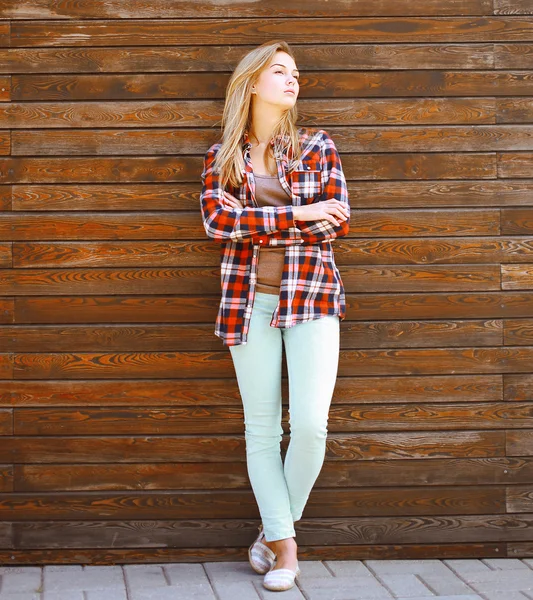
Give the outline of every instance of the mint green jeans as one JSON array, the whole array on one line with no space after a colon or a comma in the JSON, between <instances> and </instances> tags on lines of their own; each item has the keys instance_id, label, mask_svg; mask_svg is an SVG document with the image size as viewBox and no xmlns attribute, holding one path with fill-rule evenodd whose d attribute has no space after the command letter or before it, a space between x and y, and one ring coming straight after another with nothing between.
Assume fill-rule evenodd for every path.
<instances>
[{"instance_id":1,"label":"mint green jeans","mask_svg":"<svg viewBox=\"0 0 533 600\"><path fill-rule=\"evenodd\" d=\"M278 301L278 295L256 293L252 313L247 343L243 345L229 346L235 369L244 412L247 470L262 520L266 541L272 541L295 536L294 522L301 518L307 500L324 462L329 409L337 376L339 353L339 316L329 315L285 329L270 327L271 318ZM282 407L281 375L282 371L282 343L285 347L289 385L289 411L290 441L283 463L280 446L283 430L281 425Z\"/></svg>"}]
</instances>

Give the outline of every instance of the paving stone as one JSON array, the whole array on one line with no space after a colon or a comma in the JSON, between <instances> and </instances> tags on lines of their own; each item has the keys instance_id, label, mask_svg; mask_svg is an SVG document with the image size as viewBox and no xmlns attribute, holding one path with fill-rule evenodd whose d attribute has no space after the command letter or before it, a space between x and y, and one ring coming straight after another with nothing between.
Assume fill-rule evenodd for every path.
<instances>
[{"instance_id":1,"label":"paving stone","mask_svg":"<svg viewBox=\"0 0 533 600\"><path fill-rule=\"evenodd\" d=\"M461 576L465 575L471 572L490 571L491 569L479 559L443 559L442 563Z\"/></svg>"},{"instance_id":2,"label":"paving stone","mask_svg":"<svg viewBox=\"0 0 533 600\"><path fill-rule=\"evenodd\" d=\"M298 561L301 573L300 577L321 577L330 578L335 576L328 569L322 561L316 561L311 560L307 561L300 560Z\"/></svg>"},{"instance_id":3,"label":"paving stone","mask_svg":"<svg viewBox=\"0 0 533 600\"><path fill-rule=\"evenodd\" d=\"M413 597L426 595L433 592L413 574L382 574L380 578L382 585L387 589L395 596Z\"/></svg>"},{"instance_id":4,"label":"paving stone","mask_svg":"<svg viewBox=\"0 0 533 600\"><path fill-rule=\"evenodd\" d=\"M226 582L218 582L213 584L214 588L219 600L259 600L260 596L252 582L238 581L228 581Z\"/></svg>"},{"instance_id":5,"label":"paving stone","mask_svg":"<svg viewBox=\"0 0 533 600\"><path fill-rule=\"evenodd\" d=\"M484 592L484 596L485 600L527 600L528 596L519 592L489 593Z\"/></svg>"},{"instance_id":6,"label":"paving stone","mask_svg":"<svg viewBox=\"0 0 533 600\"><path fill-rule=\"evenodd\" d=\"M449 575L443 575L421 574L418 576L430 590L432 592L437 595L469 594L473 592L472 588L467 585L458 577L450 571Z\"/></svg>"},{"instance_id":7,"label":"paving stone","mask_svg":"<svg viewBox=\"0 0 533 600\"><path fill-rule=\"evenodd\" d=\"M299 579L299 585L309 600L352 600L362 598L369 599L390 599L395 597L374 578L362 577L335 577L330 579L320 578L303 578Z\"/></svg>"},{"instance_id":8,"label":"paving stone","mask_svg":"<svg viewBox=\"0 0 533 600\"><path fill-rule=\"evenodd\" d=\"M419 574L428 573L438 575L446 575L449 571L446 566L440 560L434 559L418 560L399 559L395 560L365 560L364 563L371 572L375 572L379 577L383 574Z\"/></svg>"},{"instance_id":9,"label":"paving stone","mask_svg":"<svg viewBox=\"0 0 533 600\"><path fill-rule=\"evenodd\" d=\"M504 558L486 558L481 561L490 568L494 570L530 570L527 564L518 559Z\"/></svg>"},{"instance_id":10,"label":"paving stone","mask_svg":"<svg viewBox=\"0 0 533 600\"><path fill-rule=\"evenodd\" d=\"M0 575L12 573L22 573L26 574L37 573L41 573L42 570L41 567L36 567L14 566L0 566Z\"/></svg>"},{"instance_id":11,"label":"paving stone","mask_svg":"<svg viewBox=\"0 0 533 600\"><path fill-rule=\"evenodd\" d=\"M262 579L259 581L254 581L253 584L261 600L280 600L280 594L283 594L282 599L285 600L306 600L306 599L300 590L297 584L290 589L282 592L268 590L262 586ZM332 600L332 598L327 599Z\"/></svg>"},{"instance_id":12,"label":"paving stone","mask_svg":"<svg viewBox=\"0 0 533 600\"><path fill-rule=\"evenodd\" d=\"M341 577L342 576L373 577L374 576L364 563L358 560L353 560L343 561L337 560L339 561L323 561L326 566L337 576Z\"/></svg>"},{"instance_id":13,"label":"paving stone","mask_svg":"<svg viewBox=\"0 0 533 600\"><path fill-rule=\"evenodd\" d=\"M241 581L253 581L254 579L258 579L262 580L263 576L254 572L251 567L248 561L244 562L240 561L232 561L230 562L210 562L204 563L204 567L211 582L232 580Z\"/></svg>"},{"instance_id":14,"label":"paving stone","mask_svg":"<svg viewBox=\"0 0 533 600\"><path fill-rule=\"evenodd\" d=\"M48 566L44 567L44 588L45 592L75 590L83 590L85 591L103 589L110 589L125 590L125 583L122 568L118 566L87 566L82 569L75 566L67 565L69 566Z\"/></svg>"},{"instance_id":15,"label":"paving stone","mask_svg":"<svg viewBox=\"0 0 533 600\"><path fill-rule=\"evenodd\" d=\"M484 600L481 596L474 594L470 594L468 595L457 595L437 596L439 597L433 595L413 598L411 597L402 597L394 600L436 600L434 599L441 600Z\"/></svg>"},{"instance_id":16,"label":"paving stone","mask_svg":"<svg viewBox=\"0 0 533 600\"><path fill-rule=\"evenodd\" d=\"M127 600L126 590L108 589L103 590L94 590L85 592L86 600Z\"/></svg>"},{"instance_id":17,"label":"paving stone","mask_svg":"<svg viewBox=\"0 0 533 600\"><path fill-rule=\"evenodd\" d=\"M164 568L171 585L182 584L182 583L209 584L209 580L202 564L196 563L173 564L166 565ZM253 574L253 572L248 564L250 574Z\"/></svg>"},{"instance_id":18,"label":"paving stone","mask_svg":"<svg viewBox=\"0 0 533 600\"><path fill-rule=\"evenodd\" d=\"M70 590L68 591L59 591L45 592L43 595L43 600L84 600L84 596L82 591L74 591Z\"/></svg>"},{"instance_id":19,"label":"paving stone","mask_svg":"<svg viewBox=\"0 0 533 600\"><path fill-rule=\"evenodd\" d=\"M127 582L130 587L140 588L149 587L162 587L169 586L162 567L157 565L126 565L124 568L124 575Z\"/></svg>"},{"instance_id":20,"label":"paving stone","mask_svg":"<svg viewBox=\"0 0 533 600\"><path fill-rule=\"evenodd\" d=\"M129 596L129 600L217 600L210 585L203 584L197 585L191 584L185 584L181 586L169 586L165 588L161 587L152 589L145 588L130 590Z\"/></svg>"},{"instance_id":21,"label":"paving stone","mask_svg":"<svg viewBox=\"0 0 533 600\"><path fill-rule=\"evenodd\" d=\"M19 570L4 573L0 575L2 583L1 584L1 593L0 598L8 592L26 592L39 593L42 591L41 586L41 570L39 568L20 572Z\"/></svg>"},{"instance_id":22,"label":"paving stone","mask_svg":"<svg viewBox=\"0 0 533 600\"><path fill-rule=\"evenodd\" d=\"M0 592L0 600L41 600L42 596L38 593L26 592L8 592L4 593Z\"/></svg>"},{"instance_id":23,"label":"paving stone","mask_svg":"<svg viewBox=\"0 0 533 600\"><path fill-rule=\"evenodd\" d=\"M492 592L490 593L498 592L527 591L533 592L533 576L523 577L515 572L509 572L514 575L514 579L507 579L500 581L496 580L476 581L469 581L468 584L475 592L479 593ZM501 575L508 572L504 571L494 572Z\"/></svg>"},{"instance_id":24,"label":"paving stone","mask_svg":"<svg viewBox=\"0 0 533 600\"><path fill-rule=\"evenodd\" d=\"M533 589L533 571L529 570L526 572L519 570L510 571L506 570L498 570L496 571L472 572L462 576L469 585L478 592L484 589L487 591L512 591Z\"/></svg>"}]
</instances>

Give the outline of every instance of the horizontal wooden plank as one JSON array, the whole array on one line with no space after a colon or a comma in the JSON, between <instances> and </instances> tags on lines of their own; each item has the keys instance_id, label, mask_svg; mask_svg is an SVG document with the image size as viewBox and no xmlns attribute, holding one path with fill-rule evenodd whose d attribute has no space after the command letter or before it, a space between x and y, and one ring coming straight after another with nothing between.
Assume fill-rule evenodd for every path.
<instances>
[{"instance_id":1,"label":"horizontal wooden plank","mask_svg":"<svg viewBox=\"0 0 533 600\"><path fill-rule=\"evenodd\" d=\"M135 242L119 241L114 243L104 242L14 242L13 266L17 268L41 268L58 266L67 267L79 266L77 267L118 266L122 267L159 266L220 266L220 245L209 241L203 242L175 242L171 241L153 242Z\"/></svg>"},{"instance_id":2,"label":"horizontal wooden plank","mask_svg":"<svg viewBox=\"0 0 533 600\"><path fill-rule=\"evenodd\" d=\"M506 443L506 456L533 456L533 429L519 429L517 430L511 430L507 432Z\"/></svg>"},{"instance_id":3,"label":"horizontal wooden plank","mask_svg":"<svg viewBox=\"0 0 533 600\"><path fill-rule=\"evenodd\" d=\"M518 153L510 152L503 152L497 154L497 169L498 177L504 178L521 177L527 178L531 177L533 162L533 153L529 152L522 152Z\"/></svg>"},{"instance_id":4,"label":"horizontal wooden plank","mask_svg":"<svg viewBox=\"0 0 533 600\"><path fill-rule=\"evenodd\" d=\"M233 18L229 20L219 18L176 20L151 19L147 20L56 20L52 22L44 20L25 20L13 21L11 25L11 47L88 46L188 45L239 44L249 43L253 39L257 45L278 36L284 36L288 26L291 32L291 44L306 44L316 42L316 20L303 17L288 20L282 17L268 19L268 30L264 29L264 19L255 16L250 18ZM337 17L320 17L321 43L368 43L415 42L530 41L533 25L529 19L520 17L488 16L479 18L459 17L440 18L400 16L386 18L379 14L378 18L347 18L340 22Z\"/></svg>"},{"instance_id":5,"label":"horizontal wooden plank","mask_svg":"<svg viewBox=\"0 0 533 600\"><path fill-rule=\"evenodd\" d=\"M39 295L72 294L77 295L100 294L220 294L220 268L197 268L193 267L173 268L145 268L44 269L0 269L0 295ZM474 291L500 290L500 265L437 265L429 266L408 265L404 266L349 266L339 267L346 292Z\"/></svg>"},{"instance_id":6,"label":"horizontal wooden plank","mask_svg":"<svg viewBox=\"0 0 533 600\"><path fill-rule=\"evenodd\" d=\"M494 14L508 15L533 14L533 9L530 0L494 0Z\"/></svg>"},{"instance_id":7,"label":"horizontal wooden plank","mask_svg":"<svg viewBox=\"0 0 533 600\"><path fill-rule=\"evenodd\" d=\"M0 297L0 324L8 324L14 322L14 299L12 298Z\"/></svg>"},{"instance_id":8,"label":"horizontal wooden plank","mask_svg":"<svg viewBox=\"0 0 533 600\"><path fill-rule=\"evenodd\" d=\"M462 153L416 153L365 154L343 155L343 171L348 179L378 180L389 179L407 180L434 179L471 179L496 178L496 153L476 153Z\"/></svg>"},{"instance_id":9,"label":"horizontal wooden plank","mask_svg":"<svg viewBox=\"0 0 533 600\"><path fill-rule=\"evenodd\" d=\"M0 155L10 155L12 150L11 145L11 131L0 131Z\"/></svg>"},{"instance_id":10,"label":"horizontal wooden plank","mask_svg":"<svg viewBox=\"0 0 533 600\"><path fill-rule=\"evenodd\" d=\"M242 432L244 417L242 407L214 407L198 406L190 408L147 408L134 407L106 408L15 408L13 416L13 434L50 436L67 435L163 435L238 434ZM332 406L329 413L328 432L397 431L448 431L527 428L531 423L533 402L471 403L427 403L362 406L354 403L348 406ZM285 433L289 434L288 413L286 408L283 412L283 426ZM11 417L10 409L3 410Z\"/></svg>"},{"instance_id":11,"label":"horizontal wooden plank","mask_svg":"<svg viewBox=\"0 0 533 600\"><path fill-rule=\"evenodd\" d=\"M533 260L533 241L531 237L463 238L431 238L379 240L369 239L351 239L346 237L335 240L334 245L336 265L377 264L447 264L520 263L525 263ZM14 243L14 260L21 252ZM46 266L40 264L38 251L35 266ZM358 219L358 211L354 220ZM31 260L26 261L29 266Z\"/></svg>"},{"instance_id":12,"label":"horizontal wooden plank","mask_svg":"<svg viewBox=\"0 0 533 600\"><path fill-rule=\"evenodd\" d=\"M120 326L115 324L104 326L77 325L49 326L4 326L0 331L0 347L13 352L44 352L52 350L56 352L85 351L157 351L216 350L220 349L220 342L213 334L213 323L180 325L154 324ZM345 321L341 323L341 347L345 349L356 348L418 347L486 346L503 344L503 328L501 320L457 320L403 321L369 321L353 322Z\"/></svg>"},{"instance_id":13,"label":"horizontal wooden plank","mask_svg":"<svg viewBox=\"0 0 533 600\"><path fill-rule=\"evenodd\" d=\"M530 43L515 43L509 42L507 43L495 43L493 49L494 68L498 69L531 69L533 64L533 45ZM524 1L529 3L529 0Z\"/></svg>"},{"instance_id":14,"label":"horizontal wooden plank","mask_svg":"<svg viewBox=\"0 0 533 600\"><path fill-rule=\"evenodd\" d=\"M220 300L220 290L217 295L210 296L202 295L179 296L163 294L155 296L146 291L147 295L123 296L72 296L66 295L56 296L18 297L14 299L15 313L14 323L80 323L183 322L183 323L208 321L214 324Z\"/></svg>"},{"instance_id":15,"label":"horizontal wooden plank","mask_svg":"<svg viewBox=\"0 0 533 600\"><path fill-rule=\"evenodd\" d=\"M10 47L10 21L2 21L0 24L0 47ZM1 18L6 19L2 16ZM1 11L0 14L1 16Z\"/></svg>"},{"instance_id":16,"label":"horizontal wooden plank","mask_svg":"<svg viewBox=\"0 0 533 600\"><path fill-rule=\"evenodd\" d=\"M114 101L86 102L41 102L37 105L24 102L0 106L0 128L12 129L95 128L102 130L107 128L172 127L176 126L202 128L209 126L216 127L223 110L223 100L153 101L133 101L126 102ZM429 124L433 125L488 124L496 122L496 99L483 97L477 98L415 98L377 98L369 105L367 100L360 98L344 99L340 98L320 99L301 98L298 102L298 124L302 126L359 125ZM69 48L61 49L61 64L65 66L65 54ZM501 123L505 122L505 110L501 110L499 116ZM425 54L434 50L433 45L424 49ZM509 98L507 102L520 101L524 98ZM362 46L366 54L370 56L368 46ZM175 70L177 65L173 64L168 70ZM70 63L68 70L72 72L73 68ZM40 73L44 67L39 64ZM3 53L0 49L0 62ZM194 70L198 70L196 61Z\"/></svg>"},{"instance_id":17,"label":"horizontal wooden plank","mask_svg":"<svg viewBox=\"0 0 533 600\"><path fill-rule=\"evenodd\" d=\"M507 290L529 289L533 289L533 266L526 264L521 264L517 265L501 265L502 289Z\"/></svg>"},{"instance_id":18,"label":"horizontal wooden plank","mask_svg":"<svg viewBox=\"0 0 533 600\"><path fill-rule=\"evenodd\" d=\"M504 322L504 345L529 345L533 344L533 319L526 319L506 319Z\"/></svg>"},{"instance_id":19,"label":"horizontal wooden plank","mask_svg":"<svg viewBox=\"0 0 533 600\"><path fill-rule=\"evenodd\" d=\"M0 240L33 239L37 240L110 239L120 240L131 239L208 239L202 221L199 205L197 212L119 213L97 213L35 214L13 213L0 215ZM467 215L464 220L468 220Z\"/></svg>"},{"instance_id":20,"label":"horizontal wooden plank","mask_svg":"<svg viewBox=\"0 0 533 600\"><path fill-rule=\"evenodd\" d=\"M183 462L196 463L200 462L223 463L246 462L244 434L215 437L183 436L130 436L110 437L74 436L57 437L42 436L0 437L0 455L2 461L19 464L63 464L92 463L96 464L113 462L128 463L148 462L153 463ZM505 430L481 430L477 431L458 431L451 435L447 432L406 432L330 434L326 442L326 461L380 460L421 459L433 461L438 458L482 458L505 456ZM281 449L286 452L289 441L288 436L282 436ZM508 434L522 433L526 430L516 430Z\"/></svg>"},{"instance_id":21,"label":"horizontal wooden plank","mask_svg":"<svg viewBox=\"0 0 533 600\"><path fill-rule=\"evenodd\" d=\"M77 267L118 266L122 267L145 266L216 266L220 264L220 247L208 240L204 242L137 241L98 242L13 242L13 266L17 268ZM382 240L353 238L346 237L335 241L334 248L336 265L387 264L458 264L509 263L533 261L533 242L530 237L518 238L450 238L386 239ZM358 222L359 211L353 221Z\"/></svg>"},{"instance_id":22,"label":"horizontal wooden plank","mask_svg":"<svg viewBox=\"0 0 533 600\"><path fill-rule=\"evenodd\" d=\"M498 123L523 123L531 121L531 116L533 113L533 99L528 97L515 97L513 98L501 98L496 99L496 118ZM533 45L532 47L532 57L533 55Z\"/></svg>"},{"instance_id":23,"label":"horizontal wooden plank","mask_svg":"<svg viewBox=\"0 0 533 600\"><path fill-rule=\"evenodd\" d=\"M0 354L0 380L6 380L13 379L13 359L12 355L8 354Z\"/></svg>"},{"instance_id":24,"label":"horizontal wooden plank","mask_svg":"<svg viewBox=\"0 0 533 600\"><path fill-rule=\"evenodd\" d=\"M148 407L176 405L185 406L242 406L235 376L224 379L121 380L88 380L84 381L64 380L25 381L21 380L0 382L0 401L2 406L10 407L87 406L144 406ZM332 401L334 405L357 403L362 404L420 402L431 398L432 402L485 402L503 400L503 384L501 375L446 375L442 376L362 377L337 377ZM288 407L288 382L286 376L282 380L282 403Z\"/></svg>"},{"instance_id":25,"label":"horizontal wooden plank","mask_svg":"<svg viewBox=\"0 0 533 600\"><path fill-rule=\"evenodd\" d=\"M12 90L11 88L12 84L12 80L11 76L6 76L0 75L0 102L10 102L12 98Z\"/></svg>"},{"instance_id":26,"label":"horizontal wooden plank","mask_svg":"<svg viewBox=\"0 0 533 600\"><path fill-rule=\"evenodd\" d=\"M0 186L0 207L4 198L4 210L9 210L11 202L11 187L13 187L13 211L85 211L89 209L95 211L110 211L115 210L138 211L198 210L198 199L201 189L197 182L190 183L98 184L61 184ZM501 181L495 180L461 181L348 181L348 191L352 208L418 208L455 206L464 207L476 207L533 205L533 181L520 179Z\"/></svg>"},{"instance_id":27,"label":"horizontal wooden plank","mask_svg":"<svg viewBox=\"0 0 533 600\"><path fill-rule=\"evenodd\" d=\"M145 157L107 158L103 157L43 158L0 158L0 184L19 183L90 183L163 182L176 182L197 179L202 172L203 160L199 157L179 156L181 157Z\"/></svg>"},{"instance_id":28,"label":"horizontal wooden plank","mask_svg":"<svg viewBox=\"0 0 533 600\"><path fill-rule=\"evenodd\" d=\"M510 401L527 401L533 398L533 374L526 374L516 375L510 374L504 376L504 399Z\"/></svg>"},{"instance_id":29,"label":"horizontal wooden plank","mask_svg":"<svg viewBox=\"0 0 533 600\"><path fill-rule=\"evenodd\" d=\"M199 378L220 378L232 373L233 363L226 349L219 352L187 352L85 353L21 353L13 356L13 379L114 379ZM533 357L533 348L524 346L511 347L455 348L424 348L349 350L341 350L338 375L342 377L373 375L419 375L529 373Z\"/></svg>"},{"instance_id":30,"label":"horizontal wooden plank","mask_svg":"<svg viewBox=\"0 0 533 600\"><path fill-rule=\"evenodd\" d=\"M62 548L97 548L181 547L191 548L191 540L195 540L193 547L242 546L249 544L257 530L258 512L248 527L240 522L216 519L211 522L197 519L148 521L139 520L129 521L25 521L5 523L12 527L17 549ZM502 527L502 514L460 515L447 517L445 528L441 516L427 516L422 520L416 517L333 517L316 520L302 519L297 527L299 544L326 545L402 543L432 543L437 537L441 543L523 540L528 540L529 531L533 523L533 515L523 514L505 515L506 528Z\"/></svg>"},{"instance_id":31,"label":"horizontal wooden plank","mask_svg":"<svg viewBox=\"0 0 533 600\"><path fill-rule=\"evenodd\" d=\"M177 155L203 152L218 140L220 132L203 129L160 128L137 129L91 129L79 130L58 128L54 129L26 129L0 133L0 153L15 156L37 155L41 156L86 155L89 148L92 155ZM533 125L450 125L418 126L404 125L396 127L392 125L373 127L362 126L355 127L329 128L340 152L402 152L408 146L412 152L484 152L496 150L533 150ZM11 152L9 142L11 134Z\"/></svg>"},{"instance_id":32,"label":"horizontal wooden plank","mask_svg":"<svg viewBox=\"0 0 533 600\"><path fill-rule=\"evenodd\" d=\"M193 181L197 186L203 167L203 157L182 156L174 157L88 157L8 158L0 159L0 184L19 183L115 183ZM346 155L342 158L345 177L353 179L458 179L496 178L496 153L466 153L440 153L437 161L433 153L362 154Z\"/></svg>"},{"instance_id":33,"label":"horizontal wooden plank","mask_svg":"<svg viewBox=\"0 0 533 600\"><path fill-rule=\"evenodd\" d=\"M248 561L248 546L258 530L255 522L249 528L249 540L240 547L221 546L217 548L178 548L166 546L159 547L133 548L48 549L0 550L0 562L11 565L28 566L57 564L62 565L69 564L76 565L83 564L106 565L125 562L133 564L158 564L183 562L234 561ZM509 546L513 557L522 557L531 556L530 542L511 542L475 543L439 544L365 544L359 545L347 544L340 546L329 545L323 546L298 546L299 557L305 560L406 559L410 558L420 560L432 558L439 560L443 558L503 558Z\"/></svg>"},{"instance_id":34,"label":"horizontal wooden plank","mask_svg":"<svg viewBox=\"0 0 533 600\"><path fill-rule=\"evenodd\" d=\"M402 8L393 0L382 0L378 7L362 0L353 0L349 3L334 1L324 7L320 4L310 4L302 0L296 0L290 6L279 0L272 0L268 6L250 7L249 2L236 0L229 5L222 0L213 0L208 7L194 1L154 0L148 4L127 0L107 0L103 3L96 4L78 3L59 4L53 0L26 0L23 5L14 7L11 3L4 0L0 5L2 17L15 20L24 19L36 19L115 18L119 15L123 19L143 19L217 17L229 18L262 16L268 18L274 14L290 18L295 16L322 17L331 15L334 9L336 16L341 16L442 15L492 15L492 3L488 0L411 0L409 4Z\"/></svg>"},{"instance_id":35,"label":"horizontal wooden plank","mask_svg":"<svg viewBox=\"0 0 533 600\"><path fill-rule=\"evenodd\" d=\"M533 232L533 208L504 208L501 212L501 228L503 234L516 235L531 235Z\"/></svg>"},{"instance_id":36,"label":"horizontal wooden plank","mask_svg":"<svg viewBox=\"0 0 533 600\"><path fill-rule=\"evenodd\" d=\"M220 295L206 296L192 295L188 296L162 295L152 296L139 294L135 296L29 296L21 296L9 300L5 319L7 323L46 323L50 324L73 323L111 323L206 322L214 324L220 299ZM480 318L529 317L533 310L533 292L504 292L464 293L368 293L346 294L347 320L420 319L440 317L453 319L470 318Z\"/></svg>"},{"instance_id":37,"label":"horizontal wooden plank","mask_svg":"<svg viewBox=\"0 0 533 600\"><path fill-rule=\"evenodd\" d=\"M123 294L220 294L220 268L187 268L94 269L0 269L0 294L7 295L102 294L118 295ZM481 274L478 286L489 285L490 273ZM449 276L461 279L461 273L451 272ZM441 282L446 280L446 273L441 270ZM480 280L487 280L484 285Z\"/></svg>"},{"instance_id":38,"label":"horizontal wooden plank","mask_svg":"<svg viewBox=\"0 0 533 600\"><path fill-rule=\"evenodd\" d=\"M30 494L21 492L15 496L0 494L0 519L22 521L68 520L81 518L107 520L128 519L152 519L156 521L165 519L246 518L256 518L258 509L252 490L240 491L191 491L177 492L173 490L160 492L140 491L119 494L110 492L62 493ZM444 486L437 488L410 487L406 484L399 488L387 490L387 501L383 501L383 489L350 490L336 489L332 498L332 490L313 490L306 505L306 517L319 519L325 513L348 517L352 516L439 515L478 514L480 505L484 507L484 513L505 513L505 486Z\"/></svg>"},{"instance_id":39,"label":"horizontal wooden plank","mask_svg":"<svg viewBox=\"0 0 533 600\"><path fill-rule=\"evenodd\" d=\"M10 211L12 208L12 185L0 185L0 211Z\"/></svg>"},{"instance_id":40,"label":"horizontal wooden plank","mask_svg":"<svg viewBox=\"0 0 533 600\"><path fill-rule=\"evenodd\" d=\"M176 240L188 240L199 239L204 242L203 250L196 245L189 248L192 254L208 254L210 265L214 262L215 250L220 258L220 244L207 238L199 205L195 212L183 212L179 211L150 213L146 212L126 213L55 213L45 214L23 213L0 214L0 239L9 240L79 240L121 240L117 245L87 244L86 256L96 255L101 247L102 257L109 256L113 264L112 256L130 253L137 247L146 248L145 253L150 253L150 246L123 244L128 239L169 240L173 241L154 246L154 252L165 252L165 247L174 254L179 245L174 248L170 245ZM353 213L347 238L366 238L424 236L461 236L498 235L500 230L500 211L496 209L430 210L417 209L400 211L359 209L357 213ZM80 244L64 245L65 253L72 253L75 248L80 248ZM43 248L47 255L54 256L54 248L61 249L63 244L54 244L48 252ZM17 245L17 265L20 261L21 246ZM144 263L142 256L138 256L139 266L153 262ZM100 260L95 259L94 267Z\"/></svg>"},{"instance_id":41,"label":"horizontal wooden plank","mask_svg":"<svg viewBox=\"0 0 533 600\"><path fill-rule=\"evenodd\" d=\"M0 465L0 492L6 493L14 491L14 472L13 465Z\"/></svg>"},{"instance_id":42,"label":"horizontal wooden plank","mask_svg":"<svg viewBox=\"0 0 533 600\"><path fill-rule=\"evenodd\" d=\"M417 70L336 71L318 70L314 66L301 75L299 98L351 98L355 95L360 98L411 97L471 97L532 95L533 86L528 71L458 70L421 69ZM12 101L135 100L149 99L160 100L201 100L214 99L223 100L230 77L229 73L177 73L153 74L147 73L123 74L74 74L70 71L62 76L41 74L16 74L12 76L10 97ZM140 32L136 31L137 39L142 39Z\"/></svg>"},{"instance_id":43,"label":"horizontal wooden plank","mask_svg":"<svg viewBox=\"0 0 533 600\"><path fill-rule=\"evenodd\" d=\"M507 493L506 504L506 511L510 513L525 513L533 511L533 499L531 490L531 486L509 486Z\"/></svg>"},{"instance_id":44,"label":"horizontal wooden plank","mask_svg":"<svg viewBox=\"0 0 533 600\"><path fill-rule=\"evenodd\" d=\"M407 265L405 266L359 266L339 267L342 279L347 292L382 292L386 290L390 292L435 291L500 290L500 265L470 265L466 266L444 265L423 266L417 265Z\"/></svg>"},{"instance_id":45,"label":"horizontal wooden plank","mask_svg":"<svg viewBox=\"0 0 533 600\"><path fill-rule=\"evenodd\" d=\"M3 188L13 187L13 211L85 211L89 209L95 211L110 211L114 210L143 211L199 210L198 200L202 185L190 183L155 183L122 184L118 183L109 185L103 184L61 184L0 186L0 195Z\"/></svg>"},{"instance_id":46,"label":"horizontal wooden plank","mask_svg":"<svg viewBox=\"0 0 533 600\"><path fill-rule=\"evenodd\" d=\"M32 492L138 490L181 489L246 489L250 486L245 463L141 463L137 464L109 463L103 464L54 465L52 469L46 464L15 465L14 470L15 491L20 492ZM315 484L314 489L333 487L385 487L409 485L425 486L453 485L457 486L520 483L527 483L533 481L533 459L499 458L438 458L430 461L422 459L359 461L326 461Z\"/></svg>"},{"instance_id":47,"label":"horizontal wooden plank","mask_svg":"<svg viewBox=\"0 0 533 600\"><path fill-rule=\"evenodd\" d=\"M0 243L0 268L10 268L12 265L12 243ZM0 306L0 311L2 310Z\"/></svg>"},{"instance_id":48,"label":"horizontal wooden plank","mask_svg":"<svg viewBox=\"0 0 533 600\"><path fill-rule=\"evenodd\" d=\"M13 409L0 409L0 436L11 436L13 433Z\"/></svg>"}]
</instances>

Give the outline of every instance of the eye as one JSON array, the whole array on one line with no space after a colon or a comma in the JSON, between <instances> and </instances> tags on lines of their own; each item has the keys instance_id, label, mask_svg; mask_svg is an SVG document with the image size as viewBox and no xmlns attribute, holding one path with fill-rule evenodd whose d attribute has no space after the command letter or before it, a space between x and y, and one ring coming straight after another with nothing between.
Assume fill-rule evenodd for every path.
<instances>
[{"instance_id":1,"label":"eye","mask_svg":"<svg viewBox=\"0 0 533 600\"><path fill-rule=\"evenodd\" d=\"M280 70L278 70L274 72L277 74L278 73L282 73L283 75L284 71ZM295 76L295 78L298 82L299 80L299 76Z\"/></svg>"}]
</instances>

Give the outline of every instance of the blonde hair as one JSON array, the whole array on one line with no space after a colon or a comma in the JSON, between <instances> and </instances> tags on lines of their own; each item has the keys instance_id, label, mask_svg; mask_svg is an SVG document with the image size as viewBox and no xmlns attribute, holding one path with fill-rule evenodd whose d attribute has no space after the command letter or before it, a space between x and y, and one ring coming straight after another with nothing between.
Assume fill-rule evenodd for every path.
<instances>
[{"instance_id":1,"label":"blonde hair","mask_svg":"<svg viewBox=\"0 0 533 600\"><path fill-rule=\"evenodd\" d=\"M228 83L222 119L222 143L214 161L214 170L218 171L222 188L228 183L235 188L240 186L243 180L242 173L245 167L242 149L242 140L244 133L251 126L251 89L262 71L268 67L276 52L281 51L295 59L292 51L285 41L266 42L247 53L238 63ZM297 116L296 104L286 111L274 129L272 136L275 141L274 150L270 144L267 148L267 156L274 158L274 151L286 152L291 159L289 171L296 166L297 161L302 157L298 129L296 124Z\"/></svg>"}]
</instances>

